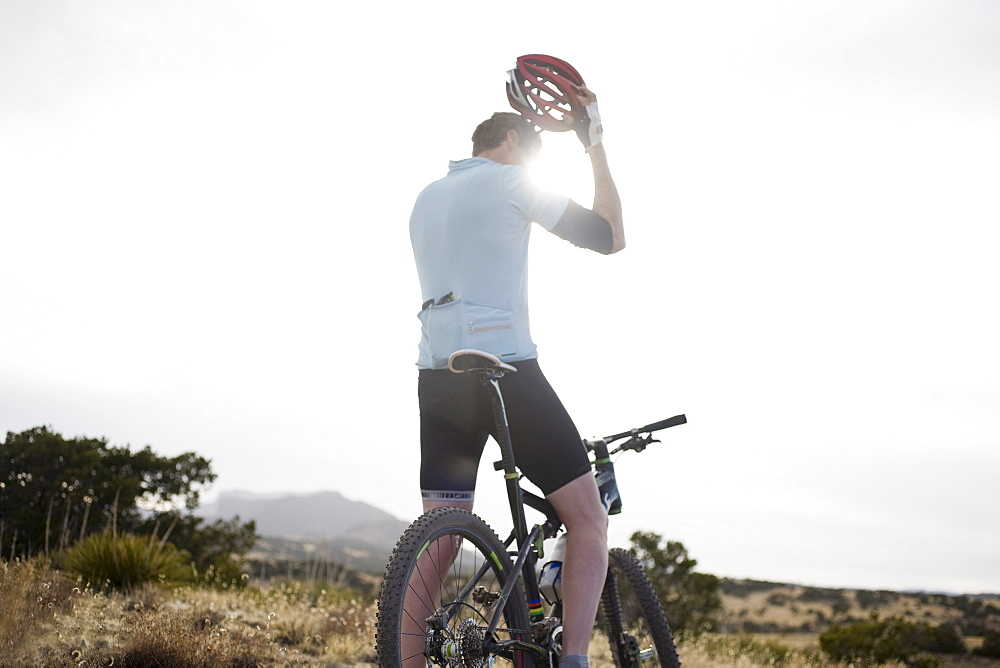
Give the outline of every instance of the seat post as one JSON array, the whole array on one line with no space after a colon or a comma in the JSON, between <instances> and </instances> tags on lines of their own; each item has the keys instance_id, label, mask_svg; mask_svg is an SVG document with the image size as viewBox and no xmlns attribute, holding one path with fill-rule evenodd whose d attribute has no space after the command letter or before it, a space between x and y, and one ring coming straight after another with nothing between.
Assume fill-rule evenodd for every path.
<instances>
[{"instance_id":1,"label":"seat post","mask_svg":"<svg viewBox=\"0 0 1000 668\"><path fill-rule=\"evenodd\" d=\"M509 427L502 395L499 385L499 379L503 377L504 371L499 368L480 375L481 383L489 390L495 423L497 436L501 451L501 459L514 528L513 533L519 553L527 549L521 575L532 621L540 621L544 615L538 583L535 577L535 569L537 557L533 547L526 545L530 538L524 510L523 495L515 462Z\"/></svg>"},{"instance_id":2,"label":"seat post","mask_svg":"<svg viewBox=\"0 0 1000 668\"><path fill-rule=\"evenodd\" d=\"M503 400L497 377L492 374L486 373L481 376L481 382L490 392L491 402L501 454L503 469L512 518L515 524L514 530L519 549L528 535L518 472L516 468L508 423Z\"/></svg>"}]
</instances>

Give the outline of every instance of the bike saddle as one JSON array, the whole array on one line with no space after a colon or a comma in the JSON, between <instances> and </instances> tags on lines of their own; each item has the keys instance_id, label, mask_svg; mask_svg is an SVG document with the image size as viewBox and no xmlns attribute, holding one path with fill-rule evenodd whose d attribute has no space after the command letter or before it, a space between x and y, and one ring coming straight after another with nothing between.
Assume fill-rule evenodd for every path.
<instances>
[{"instance_id":1,"label":"bike saddle","mask_svg":"<svg viewBox=\"0 0 1000 668\"><path fill-rule=\"evenodd\" d=\"M471 371L485 371L494 370L504 372L517 372L516 368L499 360L496 356L482 351L471 349L464 349L454 352L449 356L448 367L452 372L459 373Z\"/></svg>"}]
</instances>

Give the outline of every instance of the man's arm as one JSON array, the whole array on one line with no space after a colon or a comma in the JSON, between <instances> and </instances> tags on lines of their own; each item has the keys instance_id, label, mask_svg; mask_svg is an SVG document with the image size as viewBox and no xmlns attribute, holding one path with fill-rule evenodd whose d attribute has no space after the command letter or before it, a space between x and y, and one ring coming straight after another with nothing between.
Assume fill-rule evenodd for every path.
<instances>
[{"instance_id":1,"label":"man's arm","mask_svg":"<svg viewBox=\"0 0 1000 668\"><path fill-rule=\"evenodd\" d=\"M570 200L565 211L551 231L555 235L574 244L579 247L593 250L602 254L609 254L614 251L614 239L611 225L607 220L592 210L584 207Z\"/></svg>"},{"instance_id":2,"label":"man's arm","mask_svg":"<svg viewBox=\"0 0 1000 668\"><path fill-rule=\"evenodd\" d=\"M610 253L615 253L625 248L625 242L622 209L620 197L611 173L603 143L593 146L588 152L591 160L595 185L595 194L592 210L606 220L611 227L613 243Z\"/></svg>"},{"instance_id":3,"label":"man's arm","mask_svg":"<svg viewBox=\"0 0 1000 668\"><path fill-rule=\"evenodd\" d=\"M587 88L582 86L576 90L587 114L573 121L574 128L590 158L594 177L595 192L592 212L601 218L610 228L610 247L597 248L591 245L585 246L606 254L616 253L625 247L622 207L618 191L611 174L603 142L603 128L597 104L597 96ZM578 223L571 228L562 225L571 221L561 221L553 231L560 236L568 237L560 233L559 226L565 227L562 231L577 237ZM590 221L589 227L593 227L594 221ZM577 241L571 239L575 243L582 245Z\"/></svg>"}]
</instances>

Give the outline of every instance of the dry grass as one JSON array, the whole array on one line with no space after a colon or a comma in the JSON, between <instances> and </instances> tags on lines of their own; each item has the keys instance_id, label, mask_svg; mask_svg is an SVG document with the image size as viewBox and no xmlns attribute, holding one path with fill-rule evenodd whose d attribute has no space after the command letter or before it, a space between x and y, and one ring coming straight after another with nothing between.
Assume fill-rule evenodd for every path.
<instances>
[{"instance_id":1,"label":"dry grass","mask_svg":"<svg viewBox=\"0 0 1000 668\"><path fill-rule=\"evenodd\" d=\"M845 668L840 664L830 662L821 655L818 648L807 644L796 647L794 643L784 643L773 639L747 635L708 635L700 638L678 643L678 651L684 668L758 668L780 666L784 668L821 668L828 667ZM606 639L600 634L595 634L589 652L590 664L595 668L605 668L614 666ZM886 668L897 668L895 663Z\"/></svg>"},{"instance_id":2,"label":"dry grass","mask_svg":"<svg viewBox=\"0 0 1000 668\"><path fill-rule=\"evenodd\" d=\"M151 586L126 594L94 591L49 570L28 564L0 564L0 599L5 610L0 619L0 666L168 666L186 668L242 667L302 664L344 666L373 662L374 606L370 601L359 601L346 592L304 587L298 584L278 584L267 588L223 591L188 587L169 590Z\"/></svg>"},{"instance_id":3,"label":"dry grass","mask_svg":"<svg viewBox=\"0 0 1000 668\"><path fill-rule=\"evenodd\" d=\"M45 567L21 562L9 563L0 561L0 601L2 605L0 612L0 657L7 656L16 648L31 641L37 633L61 614L65 614L69 595L73 585L65 578L48 577L49 573Z\"/></svg>"},{"instance_id":4,"label":"dry grass","mask_svg":"<svg viewBox=\"0 0 1000 668\"><path fill-rule=\"evenodd\" d=\"M778 666L785 668L815 668L836 666L842 668L841 664L829 662L816 648L794 648L785 644L748 635L725 636L721 635L708 635L700 638L680 643L678 648L684 668L752 668Z\"/></svg>"},{"instance_id":5,"label":"dry grass","mask_svg":"<svg viewBox=\"0 0 1000 668\"><path fill-rule=\"evenodd\" d=\"M777 666L784 668L846 668L844 664L830 661L819 650L818 634L798 634L710 635L685 643L680 643L678 648L684 668L761 668ZM964 655L940 655L934 655L942 662L943 668L998 668L1000 660ZM967 644L971 649L981 643L981 638L966 638ZM903 663L892 662L884 664L885 668L905 668ZM606 666L602 656L594 666Z\"/></svg>"},{"instance_id":6,"label":"dry grass","mask_svg":"<svg viewBox=\"0 0 1000 668\"><path fill-rule=\"evenodd\" d=\"M851 668L844 664L831 661L820 652L818 644L818 634L765 634L753 635L744 634L740 635L708 635L691 641L679 643L678 650L684 668ZM961 656L937 655L944 668L998 668L1000 661L965 655ZM591 653L591 666L604 668L614 665L607 653ZM883 668L906 668L903 663L889 662Z\"/></svg>"},{"instance_id":7,"label":"dry grass","mask_svg":"<svg viewBox=\"0 0 1000 668\"><path fill-rule=\"evenodd\" d=\"M170 589L148 586L127 594L96 591L49 569L44 563L0 563L0 668L19 666L168 666L198 668L300 665L345 666L374 666L374 604L343 590L329 590L297 582L275 583L262 589L220 590L192 587ZM778 666L785 668L817 668L839 666L826 660L818 650L818 634L711 635L678 644L684 668L750 668ZM996 668L1000 661L969 657L940 657L948 668ZM613 665L605 643L596 634L590 658L595 668Z\"/></svg>"}]
</instances>

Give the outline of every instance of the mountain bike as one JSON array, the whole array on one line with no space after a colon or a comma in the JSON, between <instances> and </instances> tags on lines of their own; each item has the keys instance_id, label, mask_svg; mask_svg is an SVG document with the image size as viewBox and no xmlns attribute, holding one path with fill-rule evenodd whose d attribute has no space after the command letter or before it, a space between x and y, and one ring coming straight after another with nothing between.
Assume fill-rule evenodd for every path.
<instances>
[{"instance_id":1,"label":"mountain bike","mask_svg":"<svg viewBox=\"0 0 1000 668\"><path fill-rule=\"evenodd\" d=\"M498 380L517 369L482 351L464 350L452 354L448 367L454 371L476 374L491 398L502 457L493 467L503 472L514 526L505 542L477 515L454 506L432 509L413 522L398 541L387 566L378 603L376 646L380 668L423 666L479 666L509 665L519 667L557 666L560 653L562 605L552 572L539 573L539 566L558 572L553 562L545 562L544 540L559 535L563 525L553 507L544 498L521 488ZM614 548L609 551L609 566L596 621L618 668L658 665L679 668L680 664L670 627L658 598L641 564L626 549ZM654 441L653 432L686 423L685 415L678 416L593 441L586 440L609 512L617 497L617 488L605 494L611 455L626 451L641 452ZM543 514L544 520L528 528L525 505ZM547 607L543 604L539 581L544 581ZM609 444L626 441L609 451Z\"/></svg>"}]
</instances>

